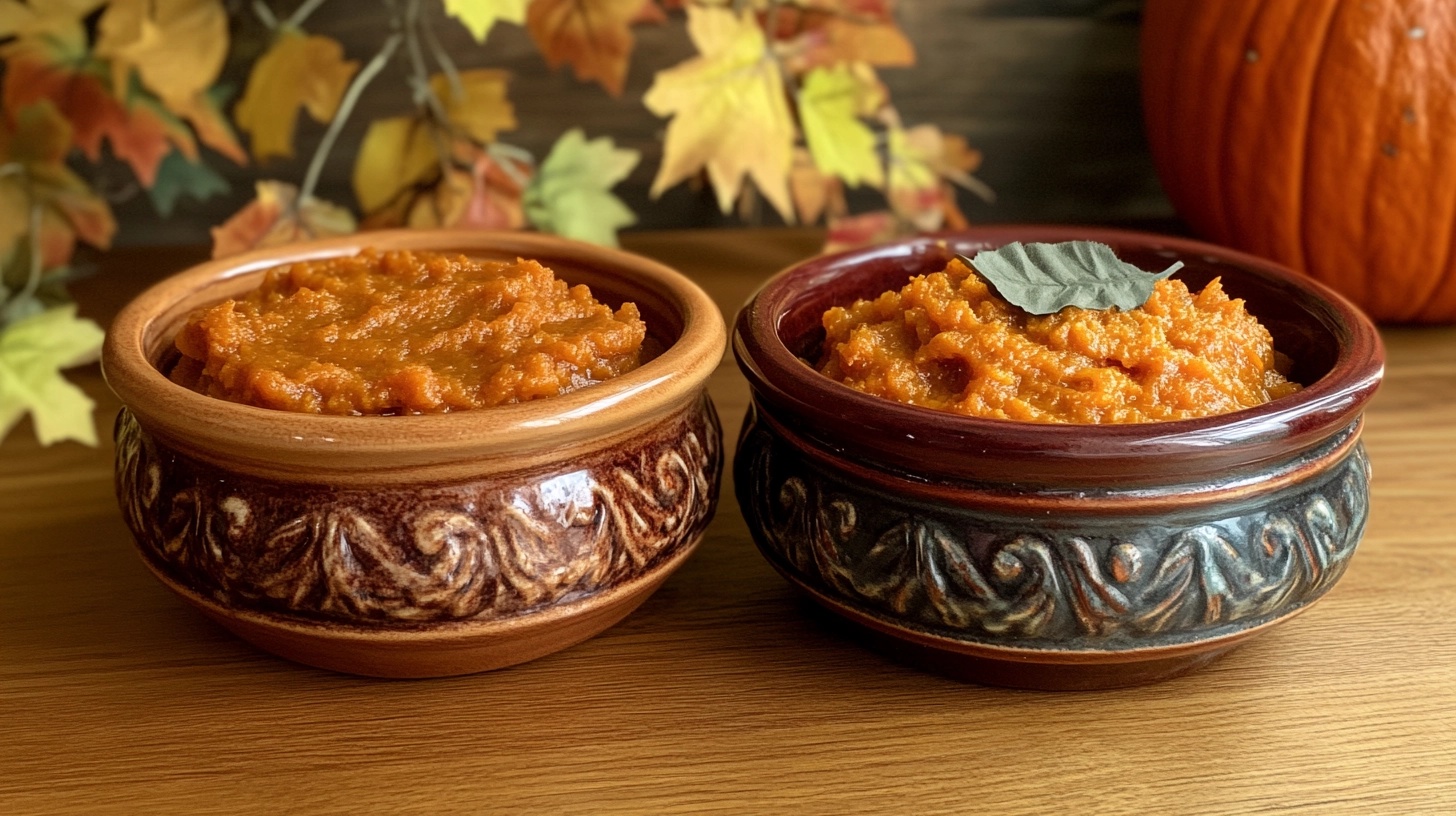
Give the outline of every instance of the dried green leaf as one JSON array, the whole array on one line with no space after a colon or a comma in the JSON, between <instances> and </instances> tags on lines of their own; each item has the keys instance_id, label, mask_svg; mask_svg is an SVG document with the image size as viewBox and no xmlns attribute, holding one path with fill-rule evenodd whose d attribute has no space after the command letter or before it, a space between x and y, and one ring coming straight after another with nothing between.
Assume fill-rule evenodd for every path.
<instances>
[{"instance_id":1,"label":"dried green leaf","mask_svg":"<svg viewBox=\"0 0 1456 816\"><path fill-rule=\"evenodd\" d=\"M617 244L616 231L635 222L635 215L609 190L630 173L640 159L638 151L616 147L608 136L588 141L580 129L573 129L562 135L539 168L525 194L525 205L530 222L540 229L567 237L613 246Z\"/></svg>"},{"instance_id":2,"label":"dried green leaf","mask_svg":"<svg viewBox=\"0 0 1456 816\"><path fill-rule=\"evenodd\" d=\"M93 360L99 350L104 334L94 322L76 317L75 305L65 305L42 312L10 324L0 331L0 440L27 413L32 413L37 439L45 446L68 438L93 446L97 444L97 436L91 413L95 404L87 395L60 375L62 369Z\"/></svg>"},{"instance_id":3,"label":"dried green leaf","mask_svg":"<svg viewBox=\"0 0 1456 816\"><path fill-rule=\"evenodd\" d=\"M1150 297L1155 281L1167 278L1184 265L1180 261L1156 275L1120 260L1108 245L1089 241L1073 241L1054 244L1016 242L994 250L983 250L972 259L962 258L991 284L1002 298L1032 314L1053 314L1068 306L1099 310L1116 307L1125 311L1139 307Z\"/></svg>"},{"instance_id":4,"label":"dried green leaf","mask_svg":"<svg viewBox=\"0 0 1456 816\"><path fill-rule=\"evenodd\" d=\"M160 164L156 181L147 191L158 213L165 218L171 216L179 199L184 195L199 201L204 201L216 195L229 193L231 187L225 179L200 160L196 162L190 161L178 151L173 150Z\"/></svg>"}]
</instances>

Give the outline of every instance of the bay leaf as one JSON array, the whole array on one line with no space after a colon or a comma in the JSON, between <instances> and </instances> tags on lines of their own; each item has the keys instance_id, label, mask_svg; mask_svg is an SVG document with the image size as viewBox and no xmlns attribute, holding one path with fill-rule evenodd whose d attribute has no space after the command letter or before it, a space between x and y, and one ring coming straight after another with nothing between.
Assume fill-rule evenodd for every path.
<instances>
[{"instance_id":1,"label":"bay leaf","mask_svg":"<svg viewBox=\"0 0 1456 816\"><path fill-rule=\"evenodd\" d=\"M1140 307L1150 296L1156 281L1167 278L1183 266L1181 260L1160 273L1151 273L1123 261L1105 244L1089 241L1072 241L1053 244L1015 242L993 250L983 250L970 259L961 256L962 260L984 277L1002 298L1033 315L1053 314L1068 306L1101 310L1115 307L1125 311Z\"/></svg>"}]
</instances>

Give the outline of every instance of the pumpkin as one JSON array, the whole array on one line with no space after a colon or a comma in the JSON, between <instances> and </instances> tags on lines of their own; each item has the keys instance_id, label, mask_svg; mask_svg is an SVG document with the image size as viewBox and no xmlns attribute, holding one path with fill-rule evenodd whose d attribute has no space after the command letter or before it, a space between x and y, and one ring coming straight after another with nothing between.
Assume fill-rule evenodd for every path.
<instances>
[{"instance_id":1,"label":"pumpkin","mask_svg":"<svg viewBox=\"0 0 1456 816\"><path fill-rule=\"evenodd\" d=\"M1456 1L1433 0L1145 0L1141 62L1146 131L1159 176L1178 213L1200 235L1304 271L1348 296L1379 321L1456 322Z\"/></svg>"}]
</instances>

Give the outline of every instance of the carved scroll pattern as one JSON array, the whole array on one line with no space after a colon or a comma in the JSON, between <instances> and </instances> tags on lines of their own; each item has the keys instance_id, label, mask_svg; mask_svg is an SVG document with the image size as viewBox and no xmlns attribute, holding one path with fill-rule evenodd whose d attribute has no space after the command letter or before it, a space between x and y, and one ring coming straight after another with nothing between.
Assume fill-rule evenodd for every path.
<instances>
[{"instance_id":1,"label":"carved scroll pattern","mask_svg":"<svg viewBox=\"0 0 1456 816\"><path fill-rule=\"evenodd\" d=\"M936 508L896 507L888 497L804 466L802 459L759 423L748 430L738 456L741 500L759 541L775 559L814 585L864 608L973 640L1028 646L1086 647L1132 642L1158 645L1221 629L1255 624L1323 595L1342 574L1362 534L1368 510L1368 459L1361 445L1331 471L1254 510L1190 523L1135 517L1094 522L1079 535L1078 521L1063 519L1055 530L1026 520Z\"/></svg>"},{"instance_id":2,"label":"carved scroll pattern","mask_svg":"<svg viewBox=\"0 0 1456 816\"><path fill-rule=\"evenodd\" d=\"M123 410L117 425L117 490L125 519L144 550L183 583L227 604L277 609L317 618L414 622L511 616L558 601L585 597L640 576L697 539L715 510L721 465L721 430L710 402L659 431L638 450L609 461L583 463L578 470L418 490L353 491L272 483L231 476L165 451Z\"/></svg>"}]
</instances>

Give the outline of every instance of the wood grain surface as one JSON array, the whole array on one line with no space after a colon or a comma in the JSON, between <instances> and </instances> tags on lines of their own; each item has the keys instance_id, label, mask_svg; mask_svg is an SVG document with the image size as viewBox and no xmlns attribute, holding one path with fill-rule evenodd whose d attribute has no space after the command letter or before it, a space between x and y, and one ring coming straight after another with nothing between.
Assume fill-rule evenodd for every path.
<instances>
[{"instance_id":1,"label":"wood grain surface","mask_svg":"<svg viewBox=\"0 0 1456 816\"><path fill-rule=\"evenodd\" d=\"M1019 692L963 684L903 667L862 649L800 602L751 545L730 488L698 554L632 617L594 640L530 664L490 674L431 681L372 681L305 668L259 653L186 607L145 574L112 499L110 446L38 448L25 425L0 445L0 813L709 813L1440 814L1456 812L1456 392L1456 329L1389 329L1390 374L1369 415L1366 438L1374 465L1373 512L1365 540L1343 582L1314 609L1196 674L1145 688L1095 693ZM806 232L728 231L635 235L629 247L671 263L700 281L730 315L768 274L813 250L816 237ZM185 264L191 250L113 253L106 272L80 290L87 311L103 319L146 281ZM711 383L732 444L746 403L746 388L730 360ZM92 367L73 374L100 403L97 421L105 434L117 407Z\"/></svg>"}]
</instances>

